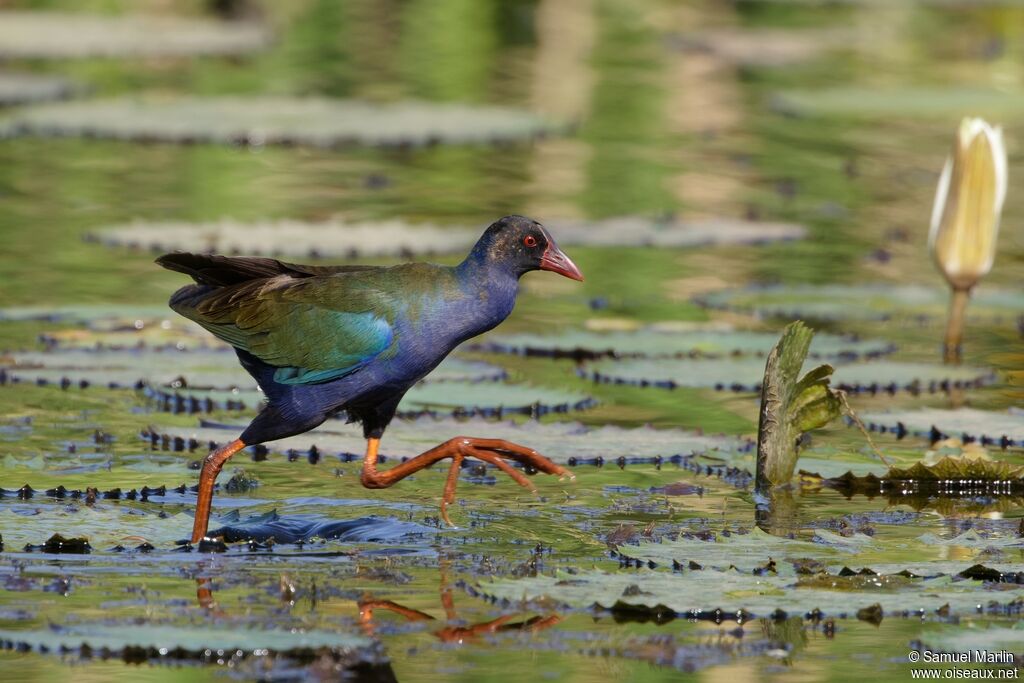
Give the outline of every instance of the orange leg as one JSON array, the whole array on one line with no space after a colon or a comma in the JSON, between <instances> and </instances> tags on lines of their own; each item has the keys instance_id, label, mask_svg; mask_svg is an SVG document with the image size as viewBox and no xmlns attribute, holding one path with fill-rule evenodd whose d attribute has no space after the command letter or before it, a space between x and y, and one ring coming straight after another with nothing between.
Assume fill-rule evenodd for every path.
<instances>
[{"instance_id":1,"label":"orange leg","mask_svg":"<svg viewBox=\"0 0 1024 683\"><path fill-rule=\"evenodd\" d=\"M568 470L552 462L532 449L500 439L483 439L459 436L447 441L386 471L377 471L379 439L373 438L369 439L360 482L367 488L387 488L400 480L445 458L452 459L440 506L441 517L447 524L452 525L447 512L448 505L453 502L462 460L467 457L472 457L494 465L524 487L535 490L529 479L506 462L505 457L530 466L541 472L565 477L574 478Z\"/></svg>"},{"instance_id":2,"label":"orange leg","mask_svg":"<svg viewBox=\"0 0 1024 683\"><path fill-rule=\"evenodd\" d=\"M226 461L239 451L247 446L239 438L211 452L204 460L200 476L194 524L191 540L192 543L197 543L205 537L208 530L214 484Z\"/></svg>"}]
</instances>

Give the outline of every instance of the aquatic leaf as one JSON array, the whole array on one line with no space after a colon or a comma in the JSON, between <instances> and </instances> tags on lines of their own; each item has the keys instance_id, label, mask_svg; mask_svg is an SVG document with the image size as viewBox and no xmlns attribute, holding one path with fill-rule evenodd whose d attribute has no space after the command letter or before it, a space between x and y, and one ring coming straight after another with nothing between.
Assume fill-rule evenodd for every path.
<instances>
[{"instance_id":1,"label":"aquatic leaf","mask_svg":"<svg viewBox=\"0 0 1024 683\"><path fill-rule=\"evenodd\" d=\"M568 465L622 461L663 459L700 453L751 449L751 443L732 437L704 435L683 430L642 427L630 429L613 426L590 427L574 422L539 423L535 422L517 423L476 418L465 420L422 417L412 420L396 420L389 427L381 443L381 451L388 460L414 456L442 442L460 435L481 436L503 439L531 447L557 462ZM360 426L333 422L301 435L267 443L266 447L275 452L286 453L289 449L304 452L314 446L322 453L360 459L367 446ZM180 450L186 450L191 440L191 449L205 449L209 442L222 443L235 437L242 426L189 428L156 426L142 436L156 445L173 448L175 440L180 440Z\"/></svg>"},{"instance_id":2,"label":"aquatic leaf","mask_svg":"<svg viewBox=\"0 0 1024 683\"><path fill-rule=\"evenodd\" d=\"M19 629L7 628L0 631L0 640L27 644L34 649L58 650L63 647L74 651L85 645L96 652L105 648L116 654L130 648L141 648L169 651L179 649L197 655L207 650L245 651L250 652L264 650L277 654L320 648L351 651L376 647L374 641L364 635L333 630L267 629L243 628L230 624L221 627L199 626L187 623L182 625L151 623L138 623L134 621L123 625L91 622L85 625L57 626L40 629Z\"/></svg>"},{"instance_id":3,"label":"aquatic leaf","mask_svg":"<svg viewBox=\"0 0 1024 683\"><path fill-rule=\"evenodd\" d=\"M891 468L884 478L889 480L938 481L946 482L961 481L970 481L978 483L985 481L1007 481L1024 479L1024 465L1002 461L974 458L947 456L933 464L918 463L906 468Z\"/></svg>"},{"instance_id":4,"label":"aquatic leaf","mask_svg":"<svg viewBox=\"0 0 1024 683\"><path fill-rule=\"evenodd\" d=\"M104 386L116 388L142 387L181 389L190 388L213 388L229 395L234 402L247 400L246 406L256 408L263 400L255 381L238 363L236 355L226 344L190 346L176 343L171 345L152 346L98 347L58 346L45 351L14 352L0 357L0 372L5 372L10 381L16 381L65 386ZM497 381L506 375L502 368L480 361L469 361L453 357L442 362L426 379L424 383L445 382L470 384L482 382L492 386L500 386ZM555 391L553 403L569 401L570 394ZM440 389L426 399L439 401ZM487 390L481 388L471 389L479 395ZM572 394L574 402L587 397ZM458 390L450 387L451 394L456 397ZM540 395L533 400L543 400Z\"/></svg>"},{"instance_id":5,"label":"aquatic leaf","mask_svg":"<svg viewBox=\"0 0 1024 683\"><path fill-rule=\"evenodd\" d=\"M948 576L914 580L903 586L888 585L883 581L862 584L861 589L839 590L798 586L792 577L726 571L704 570L672 573L658 571L610 573L591 571L480 582L475 588L481 595L513 605L528 603L564 605L580 609L602 608L623 612L640 607L662 611L668 618L678 617L745 621L753 616L777 615L779 609L784 614L807 614L818 609L823 616L855 616L858 610L879 604L885 616L918 616L939 612L971 614L993 602L1004 605L1024 597L1024 588L990 593L978 582L954 579Z\"/></svg>"},{"instance_id":6,"label":"aquatic leaf","mask_svg":"<svg viewBox=\"0 0 1024 683\"><path fill-rule=\"evenodd\" d=\"M933 442L953 438L960 439L966 443L975 441L1004 447L1024 447L1024 411L1012 408L1005 411L988 411L970 408L947 409L931 408L866 413L860 417L869 430L894 434L899 438L909 435L926 438Z\"/></svg>"},{"instance_id":7,"label":"aquatic leaf","mask_svg":"<svg viewBox=\"0 0 1024 683\"><path fill-rule=\"evenodd\" d=\"M767 354L778 339L777 333L736 330L708 329L674 329L668 322L631 331L595 332L584 330L572 330L555 334L522 334L489 336L486 342L475 344L474 348L484 351L522 355L591 360L605 357L622 358L666 358L696 356L709 358ZM873 340L864 340L851 336L828 334L817 334L808 353L811 358L871 358L887 355L896 349L891 343Z\"/></svg>"},{"instance_id":8,"label":"aquatic leaf","mask_svg":"<svg viewBox=\"0 0 1024 683\"><path fill-rule=\"evenodd\" d=\"M660 221L636 216L626 216L595 221L547 220L545 224L557 238L560 245L608 246L643 246L673 248L741 244L761 244L779 241L802 239L806 234L806 229L801 225L786 223L774 223L723 218L703 219L672 219Z\"/></svg>"},{"instance_id":9,"label":"aquatic leaf","mask_svg":"<svg viewBox=\"0 0 1024 683\"><path fill-rule=\"evenodd\" d=\"M204 386L256 388L256 381L238 365L234 352L228 347L200 347L190 350L164 346L114 349L56 349L48 351L15 352L0 358L0 371L5 371L12 381L69 386L104 386L116 388L130 388L143 385L179 387L191 385Z\"/></svg>"},{"instance_id":10,"label":"aquatic leaf","mask_svg":"<svg viewBox=\"0 0 1024 683\"><path fill-rule=\"evenodd\" d=\"M930 533L917 538L879 534L872 536L856 532L846 535L823 529L814 529L810 535L801 535L793 538L771 535L756 527L745 533L736 532L711 534L710 541L703 535L682 535L674 540L665 539L618 546L616 550L620 557L637 565L679 570L735 570L745 574L760 574L771 561L771 576L790 577L807 574L799 569L810 559L832 576L867 569L877 574L912 574L919 577L933 577L942 574L955 576L982 560L990 562L982 552L989 548L1024 549L1024 542L1012 532L993 532L983 539L976 531L944 540ZM1007 561L990 567L999 572L1017 572L1008 557ZM958 560L948 561L949 547L956 547ZM910 558L901 563L894 561L901 557Z\"/></svg>"},{"instance_id":11,"label":"aquatic leaf","mask_svg":"<svg viewBox=\"0 0 1024 683\"><path fill-rule=\"evenodd\" d=\"M683 536L673 541L649 542L619 546L618 553L624 557L665 568L695 568L692 562L704 569L726 570L732 568L744 573L751 573L765 565L768 560L775 560L777 567L776 574L795 577L795 572L787 560L808 557L842 563L847 561L842 555L858 550L867 538L851 539L831 534L825 530L815 530L815 535L804 540L783 538L769 534L756 527L745 533L716 534L711 540Z\"/></svg>"},{"instance_id":12,"label":"aquatic leaf","mask_svg":"<svg viewBox=\"0 0 1024 683\"><path fill-rule=\"evenodd\" d=\"M187 535L193 521L191 514L183 512L171 515L161 513L160 507L128 506L128 497L117 489L97 494L95 505L85 505L83 499L67 492L60 499L72 504L47 502L41 491L29 501L19 500L0 506L0 524L9 550L30 549L34 552L107 554L119 546L133 547L144 541L160 551L171 551ZM237 512L240 506L249 507L258 501L234 495L218 496L218 509L231 508L227 513L212 519L210 536L231 543L248 540L291 544L319 540L331 540L347 543L372 542L399 542L410 537L435 534L437 529L387 516L366 516L341 519L318 514L288 512L280 515L275 511L243 517ZM194 505L195 495L191 490L181 494L165 488L149 496L150 502L163 504L182 502ZM83 551L74 541L80 538L87 548ZM112 501L127 501L123 506Z\"/></svg>"},{"instance_id":13,"label":"aquatic leaf","mask_svg":"<svg viewBox=\"0 0 1024 683\"><path fill-rule=\"evenodd\" d=\"M798 440L802 433L825 426L841 414L841 400L829 387L832 366L823 365L809 371L797 381L815 332L799 321L789 324L768 357L762 387L757 453L756 486L761 491L788 483L792 478L798 455Z\"/></svg>"},{"instance_id":14,"label":"aquatic leaf","mask_svg":"<svg viewBox=\"0 0 1024 683\"><path fill-rule=\"evenodd\" d=\"M165 305L138 306L134 305L71 305L69 306L27 306L0 308L0 321L29 321L58 322L81 325L95 331L110 331L134 329L138 330L151 325L161 325L165 322L171 323L179 317Z\"/></svg>"},{"instance_id":15,"label":"aquatic leaf","mask_svg":"<svg viewBox=\"0 0 1024 683\"><path fill-rule=\"evenodd\" d=\"M588 364L580 373L600 383L622 384L670 389L678 387L700 387L747 392L760 392L765 362L759 358L742 358L722 359L675 359L601 360ZM879 360L870 362L846 363L836 361L832 387L854 393L895 393L902 390L914 393L945 391L953 387L979 387L995 380L992 372L979 368L933 364Z\"/></svg>"},{"instance_id":16,"label":"aquatic leaf","mask_svg":"<svg viewBox=\"0 0 1024 683\"><path fill-rule=\"evenodd\" d=\"M794 285L758 286L742 289L723 290L703 295L698 300L701 305L756 314L760 316L825 320L898 320L911 321L944 320L949 303L948 289L918 285L834 285ZM972 292L970 315L976 318L1013 320L1024 311L1024 291L995 289L982 285Z\"/></svg>"},{"instance_id":17,"label":"aquatic leaf","mask_svg":"<svg viewBox=\"0 0 1024 683\"><path fill-rule=\"evenodd\" d=\"M206 253L251 254L293 258L345 257L352 258L465 253L479 238L481 227L443 227L430 224L409 224L398 220L370 223L356 223L338 220L315 223L292 220L263 221L250 223L223 220L215 223L137 223L110 227L96 233L93 238L109 246L137 248L158 252L180 250ZM666 224L639 218L581 222L550 220L545 223L562 245L635 246L650 244L673 247L762 242L801 237L804 230L799 226L736 222L674 222Z\"/></svg>"},{"instance_id":18,"label":"aquatic leaf","mask_svg":"<svg viewBox=\"0 0 1024 683\"><path fill-rule=\"evenodd\" d=\"M84 90L80 85L61 77L27 73L0 72L0 106L15 105L64 99L72 97Z\"/></svg>"},{"instance_id":19,"label":"aquatic leaf","mask_svg":"<svg viewBox=\"0 0 1024 683\"><path fill-rule=\"evenodd\" d=\"M97 99L53 105L37 105L17 111L9 117L10 124L17 133L49 136L103 138L182 143L248 144L253 145L296 144L324 147L358 144L374 146L424 146L438 143L473 144L528 140L560 131L562 127L526 111L502 107L410 101L384 104L356 100L262 96Z\"/></svg>"},{"instance_id":20,"label":"aquatic leaf","mask_svg":"<svg viewBox=\"0 0 1024 683\"><path fill-rule=\"evenodd\" d=\"M262 25L248 22L222 22L166 16L140 15L115 16L81 13L14 11L1 11L0 16L0 59L55 59L97 57L171 57L197 55L240 55L260 50L270 45L271 35Z\"/></svg>"},{"instance_id":21,"label":"aquatic leaf","mask_svg":"<svg viewBox=\"0 0 1024 683\"><path fill-rule=\"evenodd\" d=\"M876 118L917 120L923 118L947 119L954 116L984 115L1001 119L1024 113L1024 96L1002 90L946 86L938 88L904 86L897 88L874 88L859 86L849 86L810 90L788 90L772 95L771 104L774 109L789 114L803 116L831 116L845 118Z\"/></svg>"},{"instance_id":22,"label":"aquatic leaf","mask_svg":"<svg viewBox=\"0 0 1024 683\"><path fill-rule=\"evenodd\" d=\"M458 368L445 372L445 363L454 366L459 363L453 359L446 361L428 377L410 389L399 405L399 414L406 417L414 417L420 414L497 417L520 414L538 417L553 413L565 414L589 409L597 405L596 400L584 394L534 385L505 383L484 378L476 381L458 379ZM167 389L146 387L144 391L159 410L181 414L195 414L226 410L255 412L265 401L265 395L258 390L188 389ZM344 414L339 414L338 419L348 419ZM481 372L489 371L480 367Z\"/></svg>"},{"instance_id":23,"label":"aquatic leaf","mask_svg":"<svg viewBox=\"0 0 1024 683\"><path fill-rule=\"evenodd\" d=\"M806 484L817 483L838 490L848 496L862 494L870 497L885 495L894 503L903 503L919 508L945 501L955 504L958 498L966 498L969 503L962 512L968 512L973 506L979 513L985 509L985 498L994 497L996 505L1003 500L1010 510L1024 494L1024 465L968 456L945 456L933 463L917 462L908 467L893 467L882 473L857 474L849 471L842 475L823 476L810 467L800 472L801 478Z\"/></svg>"},{"instance_id":24,"label":"aquatic leaf","mask_svg":"<svg viewBox=\"0 0 1024 683\"><path fill-rule=\"evenodd\" d=\"M1018 536L984 536L975 529L969 529L964 532L950 538L943 538L931 533L927 533L919 537L919 541L928 545L951 546L974 548L1024 548L1024 537Z\"/></svg>"},{"instance_id":25,"label":"aquatic leaf","mask_svg":"<svg viewBox=\"0 0 1024 683\"><path fill-rule=\"evenodd\" d=\"M85 537L95 551L106 551L119 544L129 544L131 539L143 539L158 547L170 548L192 525L192 516L184 513L160 517L158 509L154 511L126 508L110 503L87 506L70 506L50 504L14 504L0 506L0 526L9 549L20 549L28 545L40 545L55 533Z\"/></svg>"}]
</instances>

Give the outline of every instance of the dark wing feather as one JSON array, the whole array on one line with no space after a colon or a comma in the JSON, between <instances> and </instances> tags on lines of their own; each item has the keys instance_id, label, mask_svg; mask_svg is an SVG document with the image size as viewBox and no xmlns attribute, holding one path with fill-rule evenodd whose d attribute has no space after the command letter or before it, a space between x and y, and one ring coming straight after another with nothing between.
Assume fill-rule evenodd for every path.
<instances>
[{"instance_id":1,"label":"dark wing feather","mask_svg":"<svg viewBox=\"0 0 1024 683\"><path fill-rule=\"evenodd\" d=\"M180 314L198 323L221 339L276 368L275 381L287 384L307 384L327 381L351 373L388 350L394 342L392 318L395 307L389 296L374 285L372 274L383 269L361 266L297 266L272 259L174 254L158 258L159 265L191 275L199 284L186 286L172 296L170 306Z\"/></svg>"},{"instance_id":2,"label":"dark wing feather","mask_svg":"<svg viewBox=\"0 0 1024 683\"><path fill-rule=\"evenodd\" d=\"M300 278L377 269L377 266L353 265L338 265L316 266L293 264L270 258L256 257L232 257L216 255L185 253L170 253L156 259L156 263L167 269L187 274L200 284L219 286L225 286L284 275Z\"/></svg>"}]
</instances>

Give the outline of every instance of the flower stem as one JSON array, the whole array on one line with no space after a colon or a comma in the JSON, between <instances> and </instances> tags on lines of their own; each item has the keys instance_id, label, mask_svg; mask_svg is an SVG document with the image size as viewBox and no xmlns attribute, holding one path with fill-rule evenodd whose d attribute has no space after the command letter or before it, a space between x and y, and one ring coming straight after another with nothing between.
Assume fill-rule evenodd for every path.
<instances>
[{"instance_id":1,"label":"flower stem","mask_svg":"<svg viewBox=\"0 0 1024 683\"><path fill-rule=\"evenodd\" d=\"M950 364L960 364L962 355L962 343L966 308L969 300L970 288L960 288L954 287L952 293L949 315L944 342L944 362Z\"/></svg>"}]
</instances>

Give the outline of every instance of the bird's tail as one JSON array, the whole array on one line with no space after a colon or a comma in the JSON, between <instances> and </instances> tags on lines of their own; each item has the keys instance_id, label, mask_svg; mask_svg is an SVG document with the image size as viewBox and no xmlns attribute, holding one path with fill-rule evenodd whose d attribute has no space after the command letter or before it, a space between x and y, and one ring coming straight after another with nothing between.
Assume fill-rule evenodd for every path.
<instances>
[{"instance_id":1,"label":"bird's tail","mask_svg":"<svg viewBox=\"0 0 1024 683\"><path fill-rule=\"evenodd\" d=\"M156 263L164 268L189 275L199 284L222 287L256 280L277 277L287 266L276 259L254 257L237 257L179 252L167 254L156 259Z\"/></svg>"}]
</instances>

